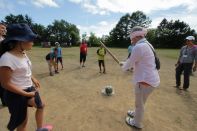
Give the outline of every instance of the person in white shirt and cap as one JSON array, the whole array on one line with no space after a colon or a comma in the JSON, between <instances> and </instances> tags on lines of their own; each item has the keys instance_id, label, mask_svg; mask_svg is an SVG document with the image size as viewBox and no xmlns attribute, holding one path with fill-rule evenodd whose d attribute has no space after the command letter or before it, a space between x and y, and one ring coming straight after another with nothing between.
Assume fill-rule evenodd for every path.
<instances>
[{"instance_id":1,"label":"person in white shirt and cap","mask_svg":"<svg viewBox=\"0 0 197 131\"><path fill-rule=\"evenodd\" d=\"M157 68L156 70L155 57L153 51L154 49L151 44L147 41L145 37L147 33L146 29L142 27L137 26L132 28L130 35L131 42L136 45L133 48L131 55L127 60L126 62L122 63L121 64L123 70L126 71L129 69L133 68L134 76L133 80L135 87L135 109L133 110L128 110L126 119L126 123L130 126L138 128L142 128L143 127L142 123L144 115L144 108L146 101L148 97L153 91L155 88L159 86L160 82L160 78L158 72Z\"/></svg>"},{"instance_id":2,"label":"person in white shirt and cap","mask_svg":"<svg viewBox=\"0 0 197 131\"><path fill-rule=\"evenodd\" d=\"M193 36L189 36L185 38L186 42L185 43L186 45L182 47L180 53L177 63L175 64L176 68L176 85L175 87L179 89L182 89L186 91L189 88L190 80L189 81L191 70L192 72L192 66L193 68L193 73L194 72L196 71L197 65L197 49L195 45L192 43L195 41L195 37ZM184 73L184 77L183 88L180 88L181 82L181 75L183 71ZM193 66L193 62L194 64L194 68Z\"/></svg>"}]
</instances>

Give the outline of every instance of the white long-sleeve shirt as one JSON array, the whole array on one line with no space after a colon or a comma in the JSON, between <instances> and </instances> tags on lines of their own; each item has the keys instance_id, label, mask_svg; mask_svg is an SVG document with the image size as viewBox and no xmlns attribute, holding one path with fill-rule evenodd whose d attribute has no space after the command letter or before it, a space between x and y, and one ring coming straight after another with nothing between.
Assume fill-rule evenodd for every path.
<instances>
[{"instance_id":1,"label":"white long-sleeve shirt","mask_svg":"<svg viewBox=\"0 0 197 131\"><path fill-rule=\"evenodd\" d=\"M145 38L144 38L140 40L135 44L135 45L132 51L130 58L123 64L122 69L125 71L131 68L135 69L134 70L133 80L134 84L137 84L139 82L144 82L152 86L152 87L156 87L159 86L160 82L160 80L159 76L158 71L156 68L155 62L155 58L153 52L150 47L151 46Z\"/></svg>"}]
</instances>

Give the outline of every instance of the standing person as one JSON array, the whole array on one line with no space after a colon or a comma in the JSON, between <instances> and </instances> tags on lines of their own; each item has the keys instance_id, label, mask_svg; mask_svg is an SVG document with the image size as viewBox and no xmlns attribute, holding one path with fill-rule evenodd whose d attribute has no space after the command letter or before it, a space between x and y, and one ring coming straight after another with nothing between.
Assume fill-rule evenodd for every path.
<instances>
[{"instance_id":1,"label":"standing person","mask_svg":"<svg viewBox=\"0 0 197 131\"><path fill-rule=\"evenodd\" d=\"M128 48L128 55L127 59L129 59L130 55L131 57L132 50L134 46L134 44L132 44L132 41ZM132 73L133 69L133 68L129 69L126 71L131 71Z\"/></svg>"},{"instance_id":2,"label":"standing person","mask_svg":"<svg viewBox=\"0 0 197 131\"><path fill-rule=\"evenodd\" d=\"M99 68L100 70L100 74L102 72L101 65L103 68L103 72L105 75L106 71L105 65L104 58L106 54L106 50L103 48L102 44L98 50L97 49L98 61Z\"/></svg>"},{"instance_id":3,"label":"standing person","mask_svg":"<svg viewBox=\"0 0 197 131\"><path fill-rule=\"evenodd\" d=\"M180 88L181 82L181 75L184 70L184 75L183 90L185 90L186 91L189 87L190 81L189 77L190 79L190 75L192 68L194 60L195 62L193 69L193 72L195 72L197 67L197 49L193 43L195 41L195 37L193 36L190 36L186 37L186 43L185 43L186 45L182 47L180 53L177 63L175 64L176 68L176 88L182 89Z\"/></svg>"},{"instance_id":4,"label":"standing person","mask_svg":"<svg viewBox=\"0 0 197 131\"><path fill-rule=\"evenodd\" d=\"M55 75L54 74L52 70L52 66L54 69L55 74L58 74L59 73L57 67L57 61L56 63L57 59L57 51L58 53L57 48L54 48L50 50L52 51L45 56L47 57L45 57L48 64L49 71L49 75L51 76Z\"/></svg>"},{"instance_id":5,"label":"standing person","mask_svg":"<svg viewBox=\"0 0 197 131\"><path fill-rule=\"evenodd\" d=\"M80 46L80 67L85 67L85 63L87 54L87 44L85 40L82 40L82 42Z\"/></svg>"},{"instance_id":6,"label":"standing person","mask_svg":"<svg viewBox=\"0 0 197 131\"><path fill-rule=\"evenodd\" d=\"M6 26L5 25L0 23L0 45L1 43L4 39L4 37L6 34ZM0 98L3 106L6 106L6 104L3 97L4 91L4 89L1 85L0 83Z\"/></svg>"},{"instance_id":7,"label":"standing person","mask_svg":"<svg viewBox=\"0 0 197 131\"><path fill-rule=\"evenodd\" d=\"M25 51L31 50L34 40L36 36L32 31L28 25L24 24L12 24L7 27L7 34L5 38L2 42L0 48L0 80L2 85L5 89L5 93L4 95L6 104L8 107L10 115L10 119L7 128L11 131L17 129L17 131L27 131L26 127L28 119L28 111L27 106L31 106L36 108L35 119L36 117L37 130L35 131L40 131L49 130L43 126L44 108L44 103L40 97L39 94L38 88L40 88L40 83L36 78L32 76L31 66L31 62L27 56Z\"/></svg>"},{"instance_id":8,"label":"standing person","mask_svg":"<svg viewBox=\"0 0 197 131\"><path fill-rule=\"evenodd\" d=\"M130 56L134 45L132 45L132 43L128 46L128 55L127 60Z\"/></svg>"},{"instance_id":9,"label":"standing person","mask_svg":"<svg viewBox=\"0 0 197 131\"><path fill-rule=\"evenodd\" d=\"M57 62L56 60L57 66L57 72L58 70L58 64L60 61L60 63L63 71L63 67L62 54L62 50L60 45L59 42L57 42L55 43L57 50Z\"/></svg>"},{"instance_id":10,"label":"standing person","mask_svg":"<svg viewBox=\"0 0 197 131\"><path fill-rule=\"evenodd\" d=\"M133 44L135 44L130 57L129 58L124 64L123 62L122 69L125 71L133 67L134 75L134 79L133 81L135 85L135 110L131 110L127 111L128 117L126 117L126 123L130 126L138 128L142 128L143 127L142 122L144 115L144 111L145 111L144 107L148 97L153 91L155 88L159 86L160 80L158 72L157 68L156 70L155 58L154 54L151 48L153 48L151 44L146 40L145 35L147 34L147 30L141 27L137 26L133 27L130 34L130 38Z\"/></svg>"}]
</instances>

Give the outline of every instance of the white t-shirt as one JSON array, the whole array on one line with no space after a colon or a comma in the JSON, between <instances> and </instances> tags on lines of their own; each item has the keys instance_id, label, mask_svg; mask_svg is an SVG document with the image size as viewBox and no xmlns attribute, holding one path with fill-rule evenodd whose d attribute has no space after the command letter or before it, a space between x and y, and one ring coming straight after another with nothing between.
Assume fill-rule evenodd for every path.
<instances>
[{"instance_id":1,"label":"white t-shirt","mask_svg":"<svg viewBox=\"0 0 197 131\"><path fill-rule=\"evenodd\" d=\"M15 85L20 88L25 89L28 87L31 87L32 85L31 74L32 76L31 67L31 62L27 56L26 57L26 53L24 58L20 58L8 52L7 52L3 54L0 59L0 67L4 66L9 67L10 67L13 72L12 73L11 79L11 83Z\"/></svg>"}]
</instances>

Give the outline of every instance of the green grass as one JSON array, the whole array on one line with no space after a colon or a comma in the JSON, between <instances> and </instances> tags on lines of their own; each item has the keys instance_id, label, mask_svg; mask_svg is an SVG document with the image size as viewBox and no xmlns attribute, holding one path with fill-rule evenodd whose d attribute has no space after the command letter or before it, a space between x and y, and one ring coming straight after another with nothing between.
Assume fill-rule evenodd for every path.
<instances>
[{"instance_id":1,"label":"green grass","mask_svg":"<svg viewBox=\"0 0 197 131\"><path fill-rule=\"evenodd\" d=\"M160 57L161 56L162 56L174 59L177 59L179 56L180 49L157 49L156 51Z\"/></svg>"}]
</instances>

